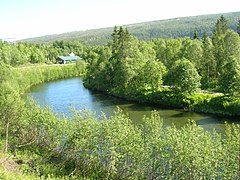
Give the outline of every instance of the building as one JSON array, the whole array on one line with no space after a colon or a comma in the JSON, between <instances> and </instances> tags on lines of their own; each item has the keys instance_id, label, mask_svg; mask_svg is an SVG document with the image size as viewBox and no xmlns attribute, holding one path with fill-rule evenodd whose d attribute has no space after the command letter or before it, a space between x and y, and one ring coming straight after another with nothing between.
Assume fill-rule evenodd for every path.
<instances>
[{"instance_id":1,"label":"building","mask_svg":"<svg viewBox=\"0 0 240 180\"><path fill-rule=\"evenodd\" d=\"M74 53L70 53L70 56L59 56L57 59L57 63L62 64L66 64L75 62L77 60L81 60L83 59L78 56L75 56Z\"/></svg>"}]
</instances>

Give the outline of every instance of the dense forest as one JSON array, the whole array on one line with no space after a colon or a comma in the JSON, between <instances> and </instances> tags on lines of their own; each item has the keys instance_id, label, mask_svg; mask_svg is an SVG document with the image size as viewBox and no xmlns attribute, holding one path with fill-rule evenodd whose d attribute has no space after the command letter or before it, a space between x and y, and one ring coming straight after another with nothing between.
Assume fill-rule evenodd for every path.
<instances>
[{"instance_id":1,"label":"dense forest","mask_svg":"<svg viewBox=\"0 0 240 180\"><path fill-rule=\"evenodd\" d=\"M213 14L211 15L206 15L190 17L183 17L172 19L163 20L126 25L126 26L131 34L141 40L150 41L148 40L159 38L168 38L189 37L193 38L196 31L202 38L205 32L207 35L211 36L214 28L215 23L221 14ZM57 40L77 40L81 41L85 45L105 45L112 40L111 35L113 28L101 28L103 29L98 29L82 31L71 32L62 34L52 35L35 38L23 40L27 42L44 43L52 43ZM235 12L231 13L227 13L223 14L229 21L229 25L231 29L236 30L238 21L240 18L240 12Z\"/></svg>"},{"instance_id":2,"label":"dense forest","mask_svg":"<svg viewBox=\"0 0 240 180\"><path fill-rule=\"evenodd\" d=\"M228 19L223 15L216 20L211 37L207 32L202 37L196 32L190 37L165 39L161 38L145 41L140 40L130 34L128 28L122 27L115 27L111 35L112 41L103 46L86 46L77 41L57 41L47 44L39 44L23 42L14 43L0 42L0 163L0 179L92 179L236 179L240 178L239 169L240 125L226 124L226 131L222 134L206 131L191 121L179 130L175 126L163 127L162 116L155 112L149 117L143 117L143 125L133 124L131 120L119 110L113 116L108 118L104 115L97 118L90 112L73 110L73 117L59 117L48 108L41 108L23 94L28 88L40 83L57 79L78 76L83 78L86 87L112 95L141 102L146 102L193 111L212 113L222 115L239 116L240 102L240 21L236 23L236 30L231 30ZM41 66L26 68L20 67L35 64L54 64L58 55L68 55L71 51L84 59L73 64L54 66Z\"/></svg>"}]
</instances>

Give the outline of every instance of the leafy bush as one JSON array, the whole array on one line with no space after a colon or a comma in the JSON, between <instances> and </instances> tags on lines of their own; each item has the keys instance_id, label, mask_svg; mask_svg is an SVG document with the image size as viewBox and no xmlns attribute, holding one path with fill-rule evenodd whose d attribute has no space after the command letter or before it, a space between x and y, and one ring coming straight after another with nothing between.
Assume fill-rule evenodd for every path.
<instances>
[{"instance_id":1,"label":"leafy bush","mask_svg":"<svg viewBox=\"0 0 240 180\"><path fill-rule=\"evenodd\" d=\"M67 173L77 176L89 178L132 179L157 179L161 178L166 179L197 179L201 178L205 179L228 178L233 179L238 177L239 160L238 159L240 142L239 137L240 129L239 125L226 125L226 133L223 138L222 135L215 132L211 133L206 131L202 128L197 126L195 122L190 121L187 125L180 129L173 127L163 128L162 120L157 112L153 112L151 116L143 119L144 124L139 127L135 127L127 116L118 111L115 115L108 119L103 116L98 120L88 113L76 112L74 118L71 119L67 125L68 129L68 134L63 146L61 153L67 162L71 161L75 164L73 169Z\"/></svg>"}]
</instances>

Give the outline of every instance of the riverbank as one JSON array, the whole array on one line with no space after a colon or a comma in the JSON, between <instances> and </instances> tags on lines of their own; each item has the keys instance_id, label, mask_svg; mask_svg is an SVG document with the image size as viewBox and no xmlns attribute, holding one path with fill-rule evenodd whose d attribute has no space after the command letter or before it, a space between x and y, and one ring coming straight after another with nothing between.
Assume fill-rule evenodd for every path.
<instances>
[{"instance_id":1,"label":"riverbank","mask_svg":"<svg viewBox=\"0 0 240 180\"><path fill-rule=\"evenodd\" d=\"M84 85L88 88L94 90L117 97L141 103L145 103L157 105L161 107L168 108L173 108L182 109L186 111L191 111L201 113L205 113L214 115L223 116L240 117L240 97L222 95L222 93L205 93L201 92L187 93L177 92L166 87L160 89L155 91L145 89L137 90L130 87L129 89L122 89L120 90L116 88L112 90L108 90L100 89L96 87L92 86L85 82Z\"/></svg>"},{"instance_id":2,"label":"riverbank","mask_svg":"<svg viewBox=\"0 0 240 180\"><path fill-rule=\"evenodd\" d=\"M215 94L208 94L197 92L191 94L185 93L177 93L171 90L162 90L160 91L148 93L142 93L138 94L138 96L132 98L137 100L138 101L150 102L164 106L179 108L189 111L204 113L222 116L240 116L240 98Z\"/></svg>"},{"instance_id":3,"label":"riverbank","mask_svg":"<svg viewBox=\"0 0 240 180\"><path fill-rule=\"evenodd\" d=\"M23 93L32 86L45 82L48 82L53 80L62 79L66 78L83 76L86 72L86 63L84 62L78 62L77 64L59 65L48 65L32 66L15 68L11 68L14 77L14 81L16 81L21 92L22 93Z\"/></svg>"}]
</instances>

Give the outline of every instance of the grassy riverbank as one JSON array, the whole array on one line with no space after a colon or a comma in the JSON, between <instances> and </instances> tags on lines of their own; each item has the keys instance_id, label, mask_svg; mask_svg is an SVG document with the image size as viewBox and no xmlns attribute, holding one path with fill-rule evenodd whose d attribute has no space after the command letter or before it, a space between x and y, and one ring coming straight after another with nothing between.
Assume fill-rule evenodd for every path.
<instances>
[{"instance_id":1,"label":"grassy riverbank","mask_svg":"<svg viewBox=\"0 0 240 180\"><path fill-rule=\"evenodd\" d=\"M134 101L141 103L147 103L157 105L161 107L168 108L172 108L183 109L187 111L191 111L210 114L222 116L233 116L237 117L240 116L240 96L232 96L226 95L222 93L208 93L207 91L201 92L199 91L191 93L186 92L176 91L168 87L160 87L156 90L152 90L152 88L140 88L136 87L132 84L125 88L119 87L110 88L104 87L105 84L103 83L103 87L98 85L98 81L93 79L89 79L90 77L84 78L84 83L85 87L93 90L100 91L103 93L118 97L124 99Z\"/></svg>"},{"instance_id":2,"label":"grassy riverbank","mask_svg":"<svg viewBox=\"0 0 240 180\"><path fill-rule=\"evenodd\" d=\"M212 94L199 92L191 93L192 94L186 93L182 93L173 91L169 89L164 88L157 91L151 92L153 91L142 91L134 93L127 93L129 92L119 94L115 93L112 94L123 98L140 102L155 104L159 105L163 107L175 108L184 109L184 110L198 112L223 116L240 116L240 98L238 97L224 95L220 93Z\"/></svg>"}]
</instances>

